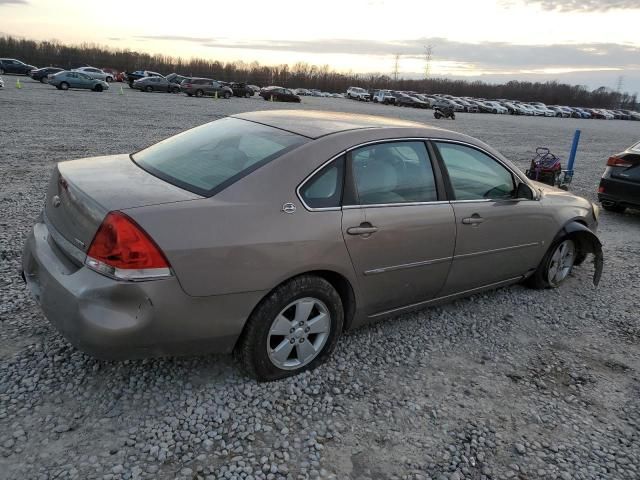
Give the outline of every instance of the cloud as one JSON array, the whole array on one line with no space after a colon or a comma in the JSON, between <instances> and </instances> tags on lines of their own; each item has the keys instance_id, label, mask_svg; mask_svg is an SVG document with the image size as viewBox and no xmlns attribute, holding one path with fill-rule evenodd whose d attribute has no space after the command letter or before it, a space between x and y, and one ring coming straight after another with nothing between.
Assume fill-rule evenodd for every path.
<instances>
[{"instance_id":1,"label":"cloud","mask_svg":"<svg viewBox=\"0 0 640 480\"><path fill-rule=\"evenodd\" d=\"M189 42L200 43L204 44L218 40L217 38L213 37L197 37L174 35L141 35L133 37L142 40L153 40L176 41L184 41Z\"/></svg>"},{"instance_id":2,"label":"cloud","mask_svg":"<svg viewBox=\"0 0 640 480\"><path fill-rule=\"evenodd\" d=\"M640 9L640 2L637 0L527 0L525 5L538 5L544 10L564 12L600 12L612 10L617 10ZM515 3L520 3L512 0L502 0L501 3L506 6L511 6Z\"/></svg>"},{"instance_id":3,"label":"cloud","mask_svg":"<svg viewBox=\"0 0 640 480\"><path fill-rule=\"evenodd\" d=\"M530 45L514 44L503 42L484 42L472 43L452 41L442 38L421 38L417 39L386 42L375 40L327 39L312 41L276 41L270 40L246 42L237 42L221 41L202 43L211 48L280 51L291 51L316 54L346 54L380 56L391 56L399 53L403 58L424 59L425 45L433 45L433 60L502 68L565 68L569 66L596 68L614 67L618 68L635 64L631 59L636 58L635 65L640 64L640 46L609 43Z\"/></svg>"},{"instance_id":4,"label":"cloud","mask_svg":"<svg viewBox=\"0 0 640 480\"><path fill-rule=\"evenodd\" d=\"M30 3L26 0L0 0L0 6L5 5L27 5Z\"/></svg>"}]
</instances>

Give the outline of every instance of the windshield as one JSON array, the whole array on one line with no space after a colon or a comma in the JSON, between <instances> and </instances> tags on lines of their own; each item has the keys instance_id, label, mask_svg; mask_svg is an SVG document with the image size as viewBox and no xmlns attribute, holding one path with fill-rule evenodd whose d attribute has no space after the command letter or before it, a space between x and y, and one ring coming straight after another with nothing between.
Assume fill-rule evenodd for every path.
<instances>
[{"instance_id":1,"label":"windshield","mask_svg":"<svg viewBox=\"0 0 640 480\"><path fill-rule=\"evenodd\" d=\"M162 141L132 155L133 161L148 172L172 184L201 195L212 196L237 180L288 151L306 142L306 138L283 130L234 118L225 118L192 129Z\"/></svg>"}]
</instances>

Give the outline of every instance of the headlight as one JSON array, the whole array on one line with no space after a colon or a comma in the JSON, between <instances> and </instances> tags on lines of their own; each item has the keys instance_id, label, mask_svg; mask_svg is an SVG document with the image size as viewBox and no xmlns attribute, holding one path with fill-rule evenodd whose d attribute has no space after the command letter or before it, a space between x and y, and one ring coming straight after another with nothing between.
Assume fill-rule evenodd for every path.
<instances>
[{"instance_id":1,"label":"headlight","mask_svg":"<svg viewBox=\"0 0 640 480\"><path fill-rule=\"evenodd\" d=\"M594 218L597 222L599 220L600 208L597 204L592 202L592 210Z\"/></svg>"}]
</instances>

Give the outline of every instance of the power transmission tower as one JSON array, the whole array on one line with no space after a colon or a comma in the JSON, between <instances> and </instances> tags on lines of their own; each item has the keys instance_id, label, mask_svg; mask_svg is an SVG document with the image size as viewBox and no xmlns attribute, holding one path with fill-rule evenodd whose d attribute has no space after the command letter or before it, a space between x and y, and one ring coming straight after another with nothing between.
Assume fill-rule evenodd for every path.
<instances>
[{"instance_id":1,"label":"power transmission tower","mask_svg":"<svg viewBox=\"0 0 640 480\"><path fill-rule=\"evenodd\" d=\"M395 82L397 82L399 73L399 63L401 55L399 54L395 54L394 59L394 65L392 73Z\"/></svg>"},{"instance_id":2,"label":"power transmission tower","mask_svg":"<svg viewBox=\"0 0 640 480\"><path fill-rule=\"evenodd\" d=\"M616 90L618 99L618 104L619 102L618 108L622 108L622 92L624 77L625 76L621 75L618 77Z\"/></svg>"},{"instance_id":3,"label":"power transmission tower","mask_svg":"<svg viewBox=\"0 0 640 480\"><path fill-rule=\"evenodd\" d=\"M433 46L429 44L424 47L425 55L425 68L424 72L425 76L425 80L428 80L431 72L431 65L433 50Z\"/></svg>"}]
</instances>

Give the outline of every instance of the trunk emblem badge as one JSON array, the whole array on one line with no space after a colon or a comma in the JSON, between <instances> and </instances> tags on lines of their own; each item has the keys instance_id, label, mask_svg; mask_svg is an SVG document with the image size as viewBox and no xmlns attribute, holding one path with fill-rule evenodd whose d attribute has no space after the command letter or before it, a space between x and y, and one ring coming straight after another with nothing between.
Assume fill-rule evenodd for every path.
<instances>
[{"instance_id":1,"label":"trunk emblem badge","mask_svg":"<svg viewBox=\"0 0 640 480\"><path fill-rule=\"evenodd\" d=\"M296 209L296 206L292 203L286 203L282 205L282 210L284 213L291 214L295 213Z\"/></svg>"},{"instance_id":2,"label":"trunk emblem badge","mask_svg":"<svg viewBox=\"0 0 640 480\"><path fill-rule=\"evenodd\" d=\"M61 204L60 196L56 195L52 197L52 205L54 208L58 208Z\"/></svg>"}]
</instances>

